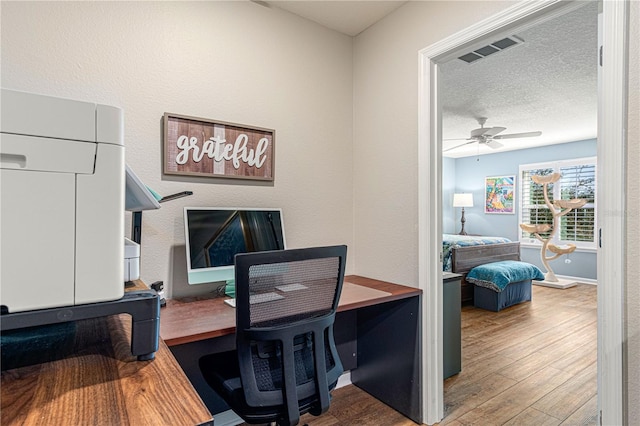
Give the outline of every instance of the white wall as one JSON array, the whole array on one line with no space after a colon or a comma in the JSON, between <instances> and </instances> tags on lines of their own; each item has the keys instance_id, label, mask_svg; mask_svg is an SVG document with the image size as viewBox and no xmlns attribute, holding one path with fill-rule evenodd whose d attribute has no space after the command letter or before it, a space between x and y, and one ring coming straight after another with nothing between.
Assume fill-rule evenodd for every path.
<instances>
[{"instance_id":1,"label":"white wall","mask_svg":"<svg viewBox=\"0 0 640 426\"><path fill-rule=\"evenodd\" d=\"M509 6L509 2L475 2L420 1L408 3L355 38L354 53L354 191L356 259L356 270L358 274L408 285L418 286L418 183L417 179L418 83L418 51Z\"/></svg>"},{"instance_id":2,"label":"white wall","mask_svg":"<svg viewBox=\"0 0 640 426\"><path fill-rule=\"evenodd\" d=\"M3 2L1 12L2 87L119 106L125 110L126 161L147 185L163 196L184 190L193 190L194 196L162 204L162 209L143 213L142 254L142 279L148 283L164 279L169 295L194 290L186 285L182 206L282 207L288 247L346 243L353 255L352 108L352 39L277 9L270 9L251 2ZM210 179L163 179L161 172L162 116L165 111L275 129L275 182L270 184ZM354 268L351 255L347 271Z\"/></svg>"}]
</instances>

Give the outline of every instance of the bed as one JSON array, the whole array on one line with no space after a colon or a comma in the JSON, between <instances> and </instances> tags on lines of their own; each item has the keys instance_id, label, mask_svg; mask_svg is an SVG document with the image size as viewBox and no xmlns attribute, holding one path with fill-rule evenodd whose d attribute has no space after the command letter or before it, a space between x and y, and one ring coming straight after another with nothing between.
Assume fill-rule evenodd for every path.
<instances>
[{"instance_id":1,"label":"bed","mask_svg":"<svg viewBox=\"0 0 640 426\"><path fill-rule=\"evenodd\" d=\"M473 302L473 285L464 280L466 275L473 267L488 263L509 260L520 260L520 243L512 241L503 237L471 236L443 234L443 270L463 275L461 282L461 299L462 303Z\"/></svg>"}]
</instances>

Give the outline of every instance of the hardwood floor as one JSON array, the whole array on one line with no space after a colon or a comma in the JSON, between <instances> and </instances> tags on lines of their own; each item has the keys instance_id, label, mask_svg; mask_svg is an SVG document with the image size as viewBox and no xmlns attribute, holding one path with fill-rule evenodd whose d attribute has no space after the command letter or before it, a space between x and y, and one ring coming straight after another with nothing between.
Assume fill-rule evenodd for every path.
<instances>
[{"instance_id":1,"label":"hardwood floor","mask_svg":"<svg viewBox=\"0 0 640 426\"><path fill-rule=\"evenodd\" d=\"M596 286L585 285L563 290L533 285L532 302L517 305L497 313L490 312L467 306L463 308L462 321L463 366L461 373L446 380L444 384L445 416L442 425L595 425L597 421L596 395L597 319Z\"/></svg>"},{"instance_id":2,"label":"hardwood floor","mask_svg":"<svg viewBox=\"0 0 640 426\"><path fill-rule=\"evenodd\" d=\"M528 426L561 425L565 426L596 425L597 418L596 395L596 366L597 344L596 287L588 284L564 290L533 286L533 301L515 306L496 313L467 306L462 309L462 327L463 363L461 373L446 380L444 384L445 418L439 425L503 425ZM301 423L311 426L350 425L382 425L411 426L416 424L351 384L334 392L331 407L327 413L319 417L308 415L302 416Z\"/></svg>"},{"instance_id":3,"label":"hardwood floor","mask_svg":"<svg viewBox=\"0 0 640 426\"><path fill-rule=\"evenodd\" d=\"M392 425L397 426L415 426L417 424L398 412L353 385L350 385L333 391L332 396L331 405L328 412L321 416L317 417L307 414L301 417L300 425L305 424L311 426L340 426L355 425L388 426Z\"/></svg>"}]
</instances>

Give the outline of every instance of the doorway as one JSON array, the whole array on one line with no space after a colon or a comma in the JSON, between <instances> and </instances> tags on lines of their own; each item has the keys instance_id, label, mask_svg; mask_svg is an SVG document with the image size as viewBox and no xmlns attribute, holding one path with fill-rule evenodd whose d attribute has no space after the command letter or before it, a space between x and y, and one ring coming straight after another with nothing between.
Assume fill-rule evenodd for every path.
<instances>
[{"instance_id":1,"label":"doorway","mask_svg":"<svg viewBox=\"0 0 640 426\"><path fill-rule=\"evenodd\" d=\"M420 51L420 78L418 151L419 159L419 283L425 295L423 303L424 320L423 369L426 378L424 389L424 421L430 424L441 421L443 413L442 369L442 287L431 283L441 283L442 277L440 258L442 239L442 161L441 157L442 121L439 97L439 65L450 58L454 53L485 38L546 19L576 5L569 2L550 2L544 4L521 2L493 17ZM627 6L622 2L603 2L603 51L602 82L599 89L598 164L601 171L598 186L604 188L598 198L598 204L608 206L610 213L601 215L597 223L601 233L608 237L607 246L598 248L598 278L608 286L598 286L598 404L602 423L621 424L623 415L622 368L622 295L624 278L620 276L623 266L622 248L624 231L622 190L625 176L623 170L625 79L626 26Z\"/></svg>"}]
</instances>

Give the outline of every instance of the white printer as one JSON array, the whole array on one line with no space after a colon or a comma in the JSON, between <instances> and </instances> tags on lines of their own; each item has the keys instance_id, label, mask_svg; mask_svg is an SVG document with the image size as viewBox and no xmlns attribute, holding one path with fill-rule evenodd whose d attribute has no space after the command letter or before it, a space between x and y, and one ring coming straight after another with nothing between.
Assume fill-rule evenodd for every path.
<instances>
[{"instance_id":1,"label":"white printer","mask_svg":"<svg viewBox=\"0 0 640 426\"><path fill-rule=\"evenodd\" d=\"M0 140L0 234L1 246L0 269L0 303L8 313L47 308L69 306L120 299L124 292L123 280L125 172L123 136L123 111L118 108L102 105L2 89L0 96L1 105Z\"/></svg>"}]
</instances>

